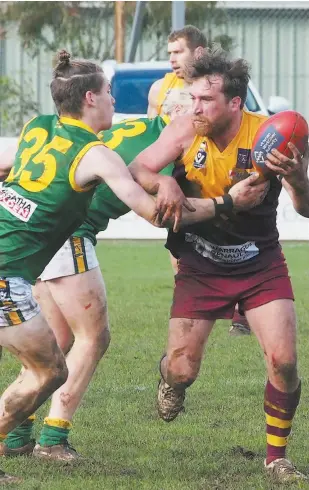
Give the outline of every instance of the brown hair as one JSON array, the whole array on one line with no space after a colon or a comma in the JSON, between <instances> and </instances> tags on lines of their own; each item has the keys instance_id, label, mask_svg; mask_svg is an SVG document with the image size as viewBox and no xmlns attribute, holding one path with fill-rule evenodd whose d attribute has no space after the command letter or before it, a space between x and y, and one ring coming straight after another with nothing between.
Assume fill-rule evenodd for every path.
<instances>
[{"instance_id":1,"label":"brown hair","mask_svg":"<svg viewBox=\"0 0 309 490\"><path fill-rule=\"evenodd\" d=\"M250 79L250 66L248 62L241 58L233 60L229 60L229 54L220 47L215 46L211 49L204 49L204 52L198 58L193 60L186 68L186 77L191 81L214 74L221 75L223 79L223 92L227 99L231 100L233 98L239 96L242 102L240 108L243 108L246 100L248 84Z\"/></svg>"},{"instance_id":2,"label":"brown hair","mask_svg":"<svg viewBox=\"0 0 309 490\"><path fill-rule=\"evenodd\" d=\"M71 56L66 50L62 50L58 53L57 62L53 72L53 79L50 85L52 97L59 113L66 113L80 116L82 111L83 100L87 91L91 91L97 94L101 90L104 80L102 76L103 72L102 68L96 64L90 61L81 59L70 60Z\"/></svg>"},{"instance_id":3,"label":"brown hair","mask_svg":"<svg viewBox=\"0 0 309 490\"><path fill-rule=\"evenodd\" d=\"M204 48L207 46L207 40L205 35L196 27L192 25L186 25L181 29L173 31L168 37L168 42L173 42L181 38L185 39L188 47L192 51L200 46Z\"/></svg>"}]
</instances>

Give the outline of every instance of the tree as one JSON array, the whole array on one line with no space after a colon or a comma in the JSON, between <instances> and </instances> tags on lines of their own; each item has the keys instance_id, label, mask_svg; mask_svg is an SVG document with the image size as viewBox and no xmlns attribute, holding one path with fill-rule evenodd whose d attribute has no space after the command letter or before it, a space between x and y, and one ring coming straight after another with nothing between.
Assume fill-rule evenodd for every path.
<instances>
[{"instance_id":1,"label":"tree","mask_svg":"<svg viewBox=\"0 0 309 490\"><path fill-rule=\"evenodd\" d=\"M73 1L49 2L17 1L19 2L1 2L6 5L0 9L0 22L8 27L14 23L17 27L25 48L29 50L35 55L40 47L54 53L60 48L65 48L75 56L94 59L98 61L114 57L114 34L113 30L115 1L87 2ZM232 40L228 36L215 33L228 22L225 11L217 6L217 2L208 1L198 2L189 0L186 4L186 23L195 25L204 31L210 42L219 42L227 49L231 48ZM147 1L143 23L143 38L151 37L155 33L157 42L148 58L155 59L166 42L166 38L171 30L171 13L172 3L165 1ZM125 8L126 30L128 35L133 21L136 2L126 1ZM111 36L107 35L109 25L112 25Z\"/></svg>"},{"instance_id":2,"label":"tree","mask_svg":"<svg viewBox=\"0 0 309 490\"><path fill-rule=\"evenodd\" d=\"M46 2L21 1L17 2L6 2L6 8L0 11L0 20L7 26L14 24L18 26L18 32L22 40L24 47L36 55L40 47L50 52L55 52L60 48L65 48L75 56L95 59L100 62L109 57L114 44L114 37L107 43L103 26L108 19L113 20L114 10L114 2L82 2L76 1Z\"/></svg>"},{"instance_id":3,"label":"tree","mask_svg":"<svg viewBox=\"0 0 309 490\"><path fill-rule=\"evenodd\" d=\"M193 24L204 32L209 43L220 43L224 49L230 51L233 46L233 39L227 35L219 32L228 22L228 18L225 10L217 6L217 2L209 1L198 2L196 1L186 1L186 24ZM166 46L166 39L171 30L172 2L156 1L149 1L146 5L143 21L142 33L143 37L151 37L155 33L157 41L155 50L148 59L157 59L162 48ZM126 7L127 17L131 24L134 14L136 2L126 2Z\"/></svg>"},{"instance_id":4,"label":"tree","mask_svg":"<svg viewBox=\"0 0 309 490\"><path fill-rule=\"evenodd\" d=\"M26 83L22 88L15 81L8 77L0 77L0 127L3 134L17 135L20 134L21 129L26 121L32 116L37 113L38 109L37 104L32 101L32 94L30 89Z\"/></svg>"}]
</instances>

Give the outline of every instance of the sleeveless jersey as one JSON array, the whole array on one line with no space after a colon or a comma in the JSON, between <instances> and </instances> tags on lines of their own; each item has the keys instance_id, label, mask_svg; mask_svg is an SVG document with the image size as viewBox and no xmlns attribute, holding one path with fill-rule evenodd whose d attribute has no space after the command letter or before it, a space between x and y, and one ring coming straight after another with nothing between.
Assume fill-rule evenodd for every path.
<instances>
[{"instance_id":1,"label":"sleeveless jersey","mask_svg":"<svg viewBox=\"0 0 309 490\"><path fill-rule=\"evenodd\" d=\"M73 232L84 221L95 187L90 185L82 189L75 183L75 171L80 160L91 147L103 144L91 128L79 120L53 115L43 115L35 118L26 124L21 135L13 167L0 192L0 276L9 277L21 277L33 284L44 268L56 252Z\"/></svg>"},{"instance_id":2,"label":"sleeveless jersey","mask_svg":"<svg viewBox=\"0 0 309 490\"><path fill-rule=\"evenodd\" d=\"M238 271L242 271L247 267L258 266L262 253L267 250L274 249L278 246L278 232L276 226L276 210L281 189L281 183L274 177L270 182L270 189L262 204L246 212L233 213L231 217L220 217L184 228L178 233L169 232L167 246L177 258L192 251L207 259L203 261L205 270L218 273L218 266L228 274L230 270L234 268ZM231 186L247 176L253 169L251 159L251 150L254 137L259 127L267 117L244 111L240 128L237 134L225 150L221 153L212 140L206 137L196 136L191 146L182 159L186 174L186 179L195 185L199 190L202 197L209 198L220 196L227 192Z\"/></svg>"},{"instance_id":3,"label":"sleeveless jersey","mask_svg":"<svg viewBox=\"0 0 309 490\"><path fill-rule=\"evenodd\" d=\"M164 78L160 89L157 101L157 113L160 115L167 114L170 103L177 103L178 100L179 104L183 98L189 98L190 96L188 90L184 85L184 80L179 78L173 73L167 73Z\"/></svg>"},{"instance_id":4,"label":"sleeveless jersey","mask_svg":"<svg viewBox=\"0 0 309 490\"><path fill-rule=\"evenodd\" d=\"M158 116L152 120L143 118L126 120L112 126L110 130L102 132L99 136L106 146L118 153L122 158L127 166L129 165L138 154L157 140L168 121L166 117L162 118ZM131 211L113 192L107 185L103 183L98 186L95 192L86 220L78 230L74 232L74 236L89 238L94 245L96 244L96 235L107 228L109 219L115 219ZM173 164L171 164L160 172L167 175L172 175L173 168Z\"/></svg>"}]
</instances>

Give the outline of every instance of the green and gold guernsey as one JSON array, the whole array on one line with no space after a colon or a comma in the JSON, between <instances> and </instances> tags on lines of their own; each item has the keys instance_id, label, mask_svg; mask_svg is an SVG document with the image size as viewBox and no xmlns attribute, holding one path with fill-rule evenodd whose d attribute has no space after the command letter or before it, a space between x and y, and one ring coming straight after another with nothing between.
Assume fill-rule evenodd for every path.
<instances>
[{"instance_id":1,"label":"green and gold guernsey","mask_svg":"<svg viewBox=\"0 0 309 490\"><path fill-rule=\"evenodd\" d=\"M94 185L89 185L82 189L75 183L75 171L80 160L91 147L103 144L91 128L79 120L53 115L46 115L35 118L25 125L19 140L19 144L13 167L0 192L0 276L9 277L21 277L33 284L53 256L71 234L85 219L94 191Z\"/></svg>"},{"instance_id":2,"label":"green and gold guernsey","mask_svg":"<svg viewBox=\"0 0 309 490\"><path fill-rule=\"evenodd\" d=\"M125 120L113 125L111 129L103 132L99 136L106 146L118 153L128 166L138 154L157 140L162 131L168 122L168 117L158 117L152 119L142 118ZM103 183L97 187L85 221L79 229L74 234L74 236L89 238L94 245L96 244L96 235L107 228L109 219L117 219L131 210L121 201L117 197L107 185ZM159 173L172 176L174 165L170 164Z\"/></svg>"}]
</instances>

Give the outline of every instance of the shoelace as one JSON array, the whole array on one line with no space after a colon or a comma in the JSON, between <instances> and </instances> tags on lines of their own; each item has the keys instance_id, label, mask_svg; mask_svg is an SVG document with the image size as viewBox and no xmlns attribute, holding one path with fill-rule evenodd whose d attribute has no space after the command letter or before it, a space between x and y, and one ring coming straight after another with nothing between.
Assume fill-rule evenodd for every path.
<instances>
[{"instance_id":1,"label":"shoelace","mask_svg":"<svg viewBox=\"0 0 309 490\"><path fill-rule=\"evenodd\" d=\"M172 387L164 387L165 394L167 398L171 398L173 397L175 393Z\"/></svg>"},{"instance_id":2,"label":"shoelace","mask_svg":"<svg viewBox=\"0 0 309 490\"><path fill-rule=\"evenodd\" d=\"M165 396L168 401L172 400L175 404L175 398L177 398L176 403L178 403L178 404L183 402L183 398L181 394L177 394L173 388L169 386L164 388L165 392Z\"/></svg>"}]
</instances>

